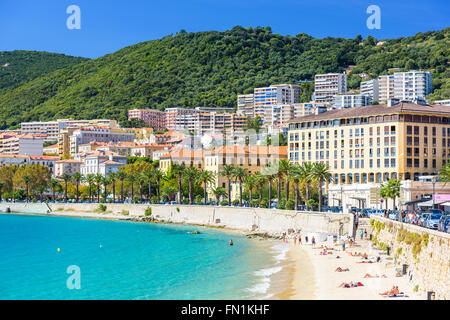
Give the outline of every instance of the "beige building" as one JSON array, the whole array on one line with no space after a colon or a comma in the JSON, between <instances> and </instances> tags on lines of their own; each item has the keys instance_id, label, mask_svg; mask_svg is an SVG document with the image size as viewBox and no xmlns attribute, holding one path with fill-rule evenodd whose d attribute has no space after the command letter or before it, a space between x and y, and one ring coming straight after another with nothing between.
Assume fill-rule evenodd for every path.
<instances>
[{"instance_id":1,"label":"beige building","mask_svg":"<svg viewBox=\"0 0 450 320\"><path fill-rule=\"evenodd\" d=\"M294 121L289 125L289 160L295 163L312 162L321 162L327 164L332 172L335 183L345 185L374 183L378 184L393 178L418 181L421 175L436 174L441 166L445 164L450 158L450 109L444 106L436 105L431 106L408 103L400 103L394 106L384 105L369 106L352 109L333 110L317 115L310 115Z\"/></svg>"},{"instance_id":2,"label":"beige building","mask_svg":"<svg viewBox=\"0 0 450 320\"><path fill-rule=\"evenodd\" d=\"M54 173L55 177L59 177L66 173L70 175L72 175L77 172L80 172L80 168L82 164L82 161L77 160L73 159L67 159L65 160L60 160L55 162L55 169Z\"/></svg>"}]
</instances>

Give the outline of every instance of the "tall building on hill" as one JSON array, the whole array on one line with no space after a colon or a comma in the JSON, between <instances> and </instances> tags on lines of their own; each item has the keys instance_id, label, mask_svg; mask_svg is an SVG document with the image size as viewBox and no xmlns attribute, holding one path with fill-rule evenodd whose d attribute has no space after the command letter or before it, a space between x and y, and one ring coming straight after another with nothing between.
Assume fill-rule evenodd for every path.
<instances>
[{"instance_id":1,"label":"tall building on hill","mask_svg":"<svg viewBox=\"0 0 450 320\"><path fill-rule=\"evenodd\" d=\"M422 99L424 100L426 96L432 92L432 76L430 71L421 71L411 70L407 72L398 72L394 73L394 98L401 100L407 100L412 101L416 99Z\"/></svg>"},{"instance_id":2,"label":"tall building on hill","mask_svg":"<svg viewBox=\"0 0 450 320\"><path fill-rule=\"evenodd\" d=\"M373 79L368 81L364 81L360 83L360 94L365 95L371 98L371 101L379 101L379 83L378 79Z\"/></svg>"},{"instance_id":3,"label":"tall building on hill","mask_svg":"<svg viewBox=\"0 0 450 320\"><path fill-rule=\"evenodd\" d=\"M254 88L254 117L258 116L263 119L267 108L269 108L274 105L289 104L300 103L301 97L301 88L299 85L291 84L281 84L279 85L272 85L268 87L258 88Z\"/></svg>"},{"instance_id":4,"label":"tall building on hill","mask_svg":"<svg viewBox=\"0 0 450 320\"><path fill-rule=\"evenodd\" d=\"M344 73L337 73L319 74L315 75L314 94L314 101L320 103L324 103L332 105L334 101L334 96L338 94L343 94L347 93L347 76L344 71Z\"/></svg>"},{"instance_id":5,"label":"tall building on hill","mask_svg":"<svg viewBox=\"0 0 450 320\"><path fill-rule=\"evenodd\" d=\"M368 96L363 94L353 95L348 94L346 95L336 95L334 98L334 108L338 109L347 108L352 108L366 106L370 104L372 99Z\"/></svg>"},{"instance_id":6,"label":"tall building on hill","mask_svg":"<svg viewBox=\"0 0 450 320\"><path fill-rule=\"evenodd\" d=\"M238 95L237 100L237 112L246 116L249 117L253 118L254 116L254 94L244 94L242 95Z\"/></svg>"},{"instance_id":7,"label":"tall building on hill","mask_svg":"<svg viewBox=\"0 0 450 320\"><path fill-rule=\"evenodd\" d=\"M128 111L128 120L137 119L143 120L147 126L152 128L157 131L161 131L165 129L167 125L166 114L160 110L148 109L133 109Z\"/></svg>"}]
</instances>

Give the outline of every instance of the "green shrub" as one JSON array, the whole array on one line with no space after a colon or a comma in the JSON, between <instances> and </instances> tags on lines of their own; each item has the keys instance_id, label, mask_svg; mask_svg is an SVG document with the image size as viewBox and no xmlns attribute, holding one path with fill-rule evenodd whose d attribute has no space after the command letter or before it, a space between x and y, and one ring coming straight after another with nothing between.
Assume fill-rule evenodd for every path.
<instances>
[{"instance_id":1,"label":"green shrub","mask_svg":"<svg viewBox=\"0 0 450 320\"><path fill-rule=\"evenodd\" d=\"M416 285L413 289L413 291L417 293L419 288L419 285Z\"/></svg>"},{"instance_id":2,"label":"green shrub","mask_svg":"<svg viewBox=\"0 0 450 320\"><path fill-rule=\"evenodd\" d=\"M151 207L147 207L145 211L145 216L151 216L152 214L152 208Z\"/></svg>"},{"instance_id":3,"label":"green shrub","mask_svg":"<svg viewBox=\"0 0 450 320\"><path fill-rule=\"evenodd\" d=\"M176 207L176 211L179 212L180 212L180 208L178 207Z\"/></svg>"},{"instance_id":4,"label":"green shrub","mask_svg":"<svg viewBox=\"0 0 450 320\"><path fill-rule=\"evenodd\" d=\"M277 205L277 209L285 209L286 207L286 201L283 199L279 201Z\"/></svg>"},{"instance_id":5,"label":"green shrub","mask_svg":"<svg viewBox=\"0 0 450 320\"><path fill-rule=\"evenodd\" d=\"M232 203L234 206L238 206L240 203L238 199L236 199L232 201Z\"/></svg>"},{"instance_id":6,"label":"green shrub","mask_svg":"<svg viewBox=\"0 0 450 320\"><path fill-rule=\"evenodd\" d=\"M221 206L225 206L228 205L228 201L226 200L222 200L220 203Z\"/></svg>"},{"instance_id":7,"label":"green shrub","mask_svg":"<svg viewBox=\"0 0 450 320\"><path fill-rule=\"evenodd\" d=\"M194 200L195 200L194 202L198 204L201 204L203 202L204 198L203 196L199 195L197 195Z\"/></svg>"},{"instance_id":8,"label":"green shrub","mask_svg":"<svg viewBox=\"0 0 450 320\"><path fill-rule=\"evenodd\" d=\"M105 212L107 209L106 205L102 204L99 204L98 208L94 211L99 212Z\"/></svg>"},{"instance_id":9,"label":"green shrub","mask_svg":"<svg viewBox=\"0 0 450 320\"><path fill-rule=\"evenodd\" d=\"M289 210L294 210L295 208L295 201L291 199L289 199L289 200L286 204L286 209Z\"/></svg>"},{"instance_id":10,"label":"green shrub","mask_svg":"<svg viewBox=\"0 0 450 320\"><path fill-rule=\"evenodd\" d=\"M155 195L153 196L152 196L150 200L152 204L156 204L157 202L157 196Z\"/></svg>"},{"instance_id":11,"label":"green shrub","mask_svg":"<svg viewBox=\"0 0 450 320\"><path fill-rule=\"evenodd\" d=\"M134 203L136 204L140 202L140 198L137 196L135 196L133 200L133 204Z\"/></svg>"},{"instance_id":12,"label":"green shrub","mask_svg":"<svg viewBox=\"0 0 450 320\"><path fill-rule=\"evenodd\" d=\"M121 214L127 216L129 215L129 211L127 210L123 210L122 209Z\"/></svg>"}]
</instances>

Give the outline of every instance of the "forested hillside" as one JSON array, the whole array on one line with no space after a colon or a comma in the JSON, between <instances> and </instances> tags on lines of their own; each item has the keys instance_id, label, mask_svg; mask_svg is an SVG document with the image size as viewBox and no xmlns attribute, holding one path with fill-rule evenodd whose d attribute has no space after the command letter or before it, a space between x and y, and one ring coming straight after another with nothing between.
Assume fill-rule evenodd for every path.
<instances>
[{"instance_id":1,"label":"forested hillside","mask_svg":"<svg viewBox=\"0 0 450 320\"><path fill-rule=\"evenodd\" d=\"M15 87L22 83L29 81L41 75L53 72L56 70L83 62L89 60L85 58L74 57L61 54L57 54L44 52L28 51L0 51L0 92L5 89Z\"/></svg>"},{"instance_id":2,"label":"forested hillside","mask_svg":"<svg viewBox=\"0 0 450 320\"><path fill-rule=\"evenodd\" d=\"M312 79L316 73L341 72L354 65L349 77L349 88L358 88L362 73L367 73L372 77L393 72L392 68L403 70L418 68L432 70L434 78L434 99L450 98L449 47L450 27L444 30L420 33L412 37L387 40L381 45L377 45L379 40L369 37L364 40L359 36L354 39L332 38L316 39L303 33L291 37L272 33L270 27L244 28L238 26L224 33L215 31L192 33L182 32L156 40L136 44L100 58L87 61L39 77L0 95L0 127L4 128L16 125L22 121L43 120L66 117L83 118L110 118L124 121L129 108L151 108L209 106L235 107L237 94L252 92L254 87L283 83L291 83L304 79ZM309 98L306 94L303 99Z\"/></svg>"}]
</instances>

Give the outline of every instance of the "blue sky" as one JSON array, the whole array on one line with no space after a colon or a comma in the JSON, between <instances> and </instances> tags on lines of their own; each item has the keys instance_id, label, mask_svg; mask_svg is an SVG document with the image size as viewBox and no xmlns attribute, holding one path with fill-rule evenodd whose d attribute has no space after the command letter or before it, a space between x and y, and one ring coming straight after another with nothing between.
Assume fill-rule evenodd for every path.
<instances>
[{"instance_id":1,"label":"blue sky","mask_svg":"<svg viewBox=\"0 0 450 320\"><path fill-rule=\"evenodd\" d=\"M352 38L359 34L365 37L370 34L378 39L413 35L418 32L443 29L449 26L450 5L448 0L372 0L368 1L360 0L216 0L129 0L125 1L111 0L0 0L0 51L9 50L35 50L61 53L92 58L98 57L135 43L159 38L184 29L189 32L215 30L221 31L229 29L236 25L249 26L271 26L274 33L295 35L303 32L319 38L330 36ZM366 26L366 21L369 16L366 12L368 5L378 5L381 10L381 30L369 30ZM81 8L81 30L69 30L66 26L66 21L69 16L66 12L66 8L73 4Z\"/></svg>"}]
</instances>

